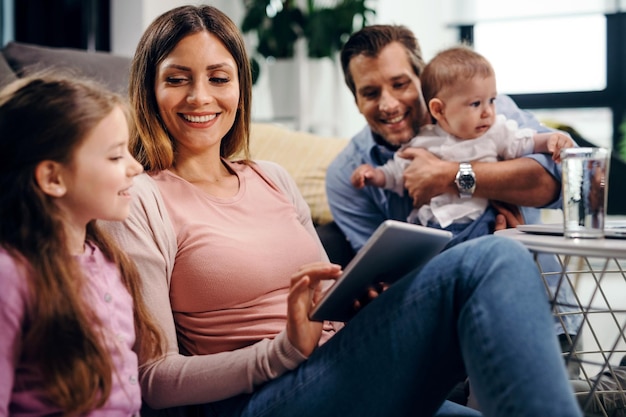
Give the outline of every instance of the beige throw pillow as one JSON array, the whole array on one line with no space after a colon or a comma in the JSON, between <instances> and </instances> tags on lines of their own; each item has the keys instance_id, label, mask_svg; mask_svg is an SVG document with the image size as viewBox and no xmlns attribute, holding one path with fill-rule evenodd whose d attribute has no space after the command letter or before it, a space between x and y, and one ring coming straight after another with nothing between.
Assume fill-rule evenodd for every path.
<instances>
[{"instance_id":1,"label":"beige throw pillow","mask_svg":"<svg viewBox=\"0 0 626 417\"><path fill-rule=\"evenodd\" d=\"M315 224L326 224L332 220L325 190L325 180L327 167L334 158L348 144L348 139L317 136L310 133L296 131L277 125L266 123L253 123L251 129L250 151L252 159L268 160L276 162L285 168L294 179L311 210L312 218Z\"/></svg>"}]
</instances>

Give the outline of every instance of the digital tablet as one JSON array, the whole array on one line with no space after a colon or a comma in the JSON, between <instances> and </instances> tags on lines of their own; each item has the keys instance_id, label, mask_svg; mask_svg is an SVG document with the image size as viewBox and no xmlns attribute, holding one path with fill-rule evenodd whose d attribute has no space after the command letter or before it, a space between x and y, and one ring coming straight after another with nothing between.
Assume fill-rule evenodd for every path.
<instances>
[{"instance_id":1,"label":"digital tablet","mask_svg":"<svg viewBox=\"0 0 626 417\"><path fill-rule=\"evenodd\" d=\"M324 294L310 315L311 320L320 321L326 320L346 322L356 313L354 307L354 302L365 295L370 287L380 282L392 283L399 279L412 270L421 266L442 250L452 237L452 233L443 230L392 220L387 220L380 225L375 232L347 266L341 275Z\"/></svg>"}]
</instances>

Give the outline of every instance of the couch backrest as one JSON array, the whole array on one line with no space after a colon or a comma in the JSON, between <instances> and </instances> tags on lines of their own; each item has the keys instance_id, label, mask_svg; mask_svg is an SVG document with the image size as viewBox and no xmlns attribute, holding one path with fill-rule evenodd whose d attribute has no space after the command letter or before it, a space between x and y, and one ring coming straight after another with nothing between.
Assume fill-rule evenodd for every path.
<instances>
[{"instance_id":1,"label":"couch backrest","mask_svg":"<svg viewBox=\"0 0 626 417\"><path fill-rule=\"evenodd\" d=\"M84 76L95 79L114 91L126 95L127 91L131 58L119 56L104 52L89 52L82 50L67 48L53 48L15 42L9 42L2 51L3 56L9 66L17 76L27 75L40 70L48 69L69 70L78 75ZM0 84L4 81L2 63L0 61Z\"/></svg>"},{"instance_id":2,"label":"couch backrest","mask_svg":"<svg viewBox=\"0 0 626 417\"><path fill-rule=\"evenodd\" d=\"M299 189L310 208L313 221L319 225L328 224L332 219L325 189L326 171L330 163L341 150L348 144L349 140L345 138L338 138L324 137L309 133L289 129L278 125L266 123L253 123L251 127L250 142L251 159L258 159L274 161L284 167L294 179Z\"/></svg>"},{"instance_id":3,"label":"couch backrest","mask_svg":"<svg viewBox=\"0 0 626 417\"><path fill-rule=\"evenodd\" d=\"M11 68L2 54L0 54L0 88L4 87L4 86L13 81L17 78L15 74Z\"/></svg>"}]
</instances>

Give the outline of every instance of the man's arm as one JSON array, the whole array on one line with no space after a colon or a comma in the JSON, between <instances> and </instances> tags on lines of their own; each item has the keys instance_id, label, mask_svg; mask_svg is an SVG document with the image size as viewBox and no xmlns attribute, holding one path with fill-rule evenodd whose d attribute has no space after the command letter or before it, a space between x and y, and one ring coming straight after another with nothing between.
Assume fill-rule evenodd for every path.
<instances>
[{"instance_id":1,"label":"man's arm","mask_svg":"<svg viewBox=\"0 0 626 417\"><path fill-rule=\"evenodd\" d=\"M492 163L476 163L472 165L477 179L476 196L522 206L539 207L546 206L558 199L560 194L560 182L553 176L539 163L535 160L530 158L520 158L511 160Z\"/></svg>"},{"instance_id":2,"label":"man's arm","mask_svg":"<svg viewBox=\"0 0 626 417\"><path fill-rule=\"evenodd\" d=\"M548 205L558 199L560 192L560 184L557 179L544 168L537 160L530 158L520 158L512 160L495 162L481 162L471 163L476 176L476 184L475 196L517 205L540 207ZM413 160L404 173L405 186L413 199L414 206L418 207L429 202L432 197L445 193L458 193L454 180L459 168L459 162L443 161L423 149L413 148L402 151L402 156Z\"/></svg>"},{"instance_id":3,"label":"man's arm","mask_svg":"<svg viewBox=\"0 0 626 417\"><path fill-rule=\"evenodd\" d=\"M557 204L559 200L561 179L560 170L548 155L535 154L528 157L505 161L495 162L471 163L476 176L476 188L474 195L492 200L497 200L516 205L535 207L541 207ZM411 196L416 207L426 204L432 197L444 193L458 193L454 180L459 167L457 162L443 161L426 151L419 149L406 149L399 155L413 160L404 173L405 186ZM497 110L509 119L515 120L521 128L531 128L538 132L553 131L540 123L533 115L518 108L509 96L498 96L496 100Z\"/></svg>"}]
</instances>

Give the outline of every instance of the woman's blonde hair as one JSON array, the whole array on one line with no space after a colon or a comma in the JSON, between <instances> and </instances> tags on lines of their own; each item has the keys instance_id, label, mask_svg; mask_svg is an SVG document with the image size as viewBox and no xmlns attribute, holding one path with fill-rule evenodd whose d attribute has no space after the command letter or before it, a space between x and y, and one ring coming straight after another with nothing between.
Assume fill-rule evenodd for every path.
<instances>
[{"instance_id":1,"label":"woman's blonde hair","mask_svg":"<svg viewBox=\"0 0 626 417\"><path fill-rule=\"evenodd\" d=\"M137 132L131 139L131 149L134 156L144 167L146 171L158 171L170 168L174 163L175 144L159 114L155 91L155 80L158 65L165 59L183 38L195 33L206 31L216 36L223 44L237 63L240 91L238 109L234 124L222 140L220 154L224 158L229 158L237 154L247 161L249 157L249 138L252 80L249 60L243 39L238 28L230 18L213 6L204 5L200 6L182 6L169 11L156 18L145 31L139 42L131 67L129 87L130 101L135 113Z\"/></svg>"},{"instance_id":2,"label":"woman's blonde hair","mask_svg":"<svg viewBox=\"0 0 626 417\"><path fill-rule=\"evenodd\" d=\"M0 92L0 246L10 253L27 274L30 296L20 345L26 358L32 358L43 379L43 391L49 401L63 410L64 415L79 415L102 406L107 400L112 388L113 363L100 332L101 324L90 306L83 297L86 278L77 262L67 249L62 213L51 197L40 189L35 178L35 168L41 161L50 160L65 164L71 162L76 150L94 127L117 107L123 108L131 119L127 103L119 96L90 81L50 73L34 75L13 82ZM92 221L87 226L86 239L99 247L107 258L119 266L122 280L134 299L134 317L137 337L143 339L141 356L155 357L162 354L161 336L140 296L138 272L129 258Z\"/></svg>"}]
</instances>

